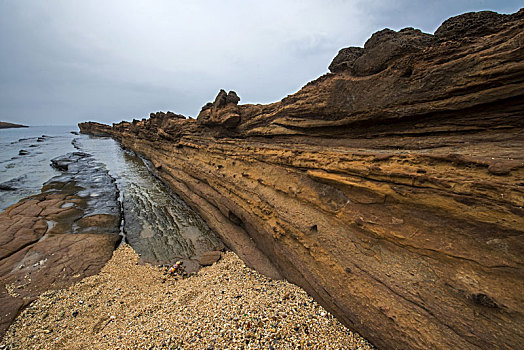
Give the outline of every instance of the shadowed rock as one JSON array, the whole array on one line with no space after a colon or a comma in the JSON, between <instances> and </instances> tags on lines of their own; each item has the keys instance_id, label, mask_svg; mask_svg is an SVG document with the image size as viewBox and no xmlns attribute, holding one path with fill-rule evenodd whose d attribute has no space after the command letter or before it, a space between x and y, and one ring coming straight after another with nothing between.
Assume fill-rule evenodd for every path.
<instances>
[{"instance_id":1,"label":"shadowed rock","mask_svg":"<svg viewBox=\"0 0 524 350\"><path fill-rule=\"evenodd\" d=\"M441 26L435 31L435 35L440 41L455 40L460 40L464 38L475 36L485 36L500 31L504 25L516 19L523 19L524 13L522 10L512 15L499 14L491 11L471 12L452 17L443 22Z\"/></svg>"},{"instance_id":2,"label":"shadowed rock","mask_svg":"<svg viewBox=\"0 0 524 350\"><path fill-rule=\"evenodd\" d=\"M353 65L356 60L363 54L364 49L359 47L350 47L341 49L328 67L331 72L335 72L352 71Z\"/></svg>"}]
</instances>

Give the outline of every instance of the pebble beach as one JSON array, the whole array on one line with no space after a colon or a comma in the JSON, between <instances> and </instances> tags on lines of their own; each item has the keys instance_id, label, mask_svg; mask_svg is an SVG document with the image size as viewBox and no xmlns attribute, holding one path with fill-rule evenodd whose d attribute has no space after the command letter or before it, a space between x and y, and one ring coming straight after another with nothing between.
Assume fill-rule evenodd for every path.
<instances>
[{"instance_id":1,"label":"pebble beach","mask_svg":"<svg viewBox=\"0 0 524 350\"><path fill-rule=\"evenodd\" d=\"M114 252L113 256L99 274L84 279L67 289L47 292L42 295L23 312L9 329L1 344L0 349L363 349L374 349L371 345L357 334L348 330L301 289L285 281L271 280L249 268L232 252L223 253L220 261L187 278L166 274L166 268L141 263L140 258L130 246L123 244Z\"/></svg>"}]
</instances>

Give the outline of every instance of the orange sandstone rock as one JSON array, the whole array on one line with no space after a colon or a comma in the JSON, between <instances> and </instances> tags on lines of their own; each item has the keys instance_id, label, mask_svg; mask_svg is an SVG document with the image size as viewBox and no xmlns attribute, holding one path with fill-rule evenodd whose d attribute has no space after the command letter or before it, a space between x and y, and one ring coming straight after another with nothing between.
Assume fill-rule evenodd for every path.
<instances>
[{"instance_id":1,"label":"orange sandstone rock","mask_svg":"<svg viewBox=\"0 0 524 350\"><path fill-rule=\"evenodd\" d=\"M220 93L215 102L204 107L197 121L170 116L105 126L89 123L79 124L83 133L112 135L125 146L154 162L158 176L194 208L223 239L248 265L272 277L282 276L306 289L314 298L347 325L379 347L395 349L519 348L524 340L524 240L524 154L524 61L524 10L510 16L490 12L470 13L447 20L432 36L413 29L377 32L362 49L342 50L330 67L334 73L326 74L281 101L267 105L241 105L226 102L228 94Z\"/></svg>"}]
</instances>

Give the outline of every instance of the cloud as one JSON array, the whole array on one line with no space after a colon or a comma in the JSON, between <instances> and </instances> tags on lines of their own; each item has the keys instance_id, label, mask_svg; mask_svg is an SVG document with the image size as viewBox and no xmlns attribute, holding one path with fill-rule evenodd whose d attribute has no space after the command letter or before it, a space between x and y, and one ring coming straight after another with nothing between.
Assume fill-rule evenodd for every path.
<instances>
[{"instance_id":1,"label":"cloud","mask_svg":"<svg viewBox=\"0 0 524 350\"><path fill-rule=\"evenodd\" d=\"M0 1L0 119L31 124L73 124L86 119L110 122L148 115L150 111L171 110L195 117L202 105L213 99L220 88L236 90L244 102L272 102L294 92L307 82L326 72L330 61L341 47L363 44L374 31L387 27L398 29L407 26L419 27L426 31L433 31L443 19L460 12L489 8L505 12L518 10L518 1L509 1L502 5L497 1L441 1L437 2L369 0L365 1L321 0L291 1L251 1L227 0L219 1L126 1L122 0L108 1L95 0L80 2L61 0L41 1Z\"/></svg>"}]
</instances>

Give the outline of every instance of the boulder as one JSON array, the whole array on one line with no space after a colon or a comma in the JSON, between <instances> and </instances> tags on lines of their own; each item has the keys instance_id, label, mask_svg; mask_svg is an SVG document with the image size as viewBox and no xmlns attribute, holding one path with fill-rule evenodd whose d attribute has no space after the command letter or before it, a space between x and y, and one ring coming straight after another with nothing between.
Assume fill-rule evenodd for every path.
<instances>
[{"instance_id":1,"label":"boulder","mask_svg":"<svg viewBox=\"0 0 524 350\"><path fill-rule=\"evenodd\" d=\"M352 71L353 65L356 60L363 54L364 49L359 47L350 47L341 49L328 67L331 72L334 72Z\"/></svg>"}]
</instances>

